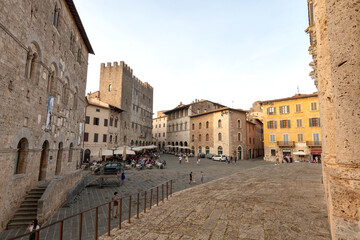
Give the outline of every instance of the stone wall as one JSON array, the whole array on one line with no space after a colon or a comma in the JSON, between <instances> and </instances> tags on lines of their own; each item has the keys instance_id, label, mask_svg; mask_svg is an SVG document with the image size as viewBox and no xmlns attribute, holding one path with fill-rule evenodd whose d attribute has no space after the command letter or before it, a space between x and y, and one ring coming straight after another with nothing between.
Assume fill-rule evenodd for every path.
<instances>
[{"instance_id":1,"label":"stone wall","mask_svg":"<svg viewBox=\"0 0 360 240\"><path fill-rule=\"evenodd\" d=\"M310 2L313 6L315 21L315 30L310 34L316 37L316 43L310 47L316 49L311 51L314 58L316 74L314 74L319 92L320 110L322 121L323 151L323 174L328 210L329 220L333 239L360 239L360 143L358 139L360 132L360 87L360 39L360 2L356 0L315 0Z\"/></svg>"},{"instance_id":2,"label":"stone wall","mask_svg":"<svg viewBox=\"0 0 360 240\"><path fill-rule=\"evenodd\" d=\"M69 7L70 1L58 0L43 1L39 0L27 1L16 0L12 1L0 1L0 93L0 159L1 165L0 174L4 183L0 187L0 230L4 229L29 190L37 186L38 181L50 181L56 175L60 176L74 171L80 159L81 145L81 139L84 117L84 99L86 83L88 53L92 51L91 46L87 45ZM53 108L48 115L49 98L53 97ZM54 26L54 12L58 13L56 26Z\"/></svg>"},{"instance_id":3,"label":"stone wall","mask_svg":"<svg viewBox=\"0 0 360 240\"><path fill-rule=\"evenodd\" d=\"M78 170L74 172L54 179L53 179L46 189L42 197L39 199L38 204L37 216L40 223L41 224L55 212L69 197L69 191L75 187L83 178L85 174L82 170Z\"/></svg>"}]
</instances>

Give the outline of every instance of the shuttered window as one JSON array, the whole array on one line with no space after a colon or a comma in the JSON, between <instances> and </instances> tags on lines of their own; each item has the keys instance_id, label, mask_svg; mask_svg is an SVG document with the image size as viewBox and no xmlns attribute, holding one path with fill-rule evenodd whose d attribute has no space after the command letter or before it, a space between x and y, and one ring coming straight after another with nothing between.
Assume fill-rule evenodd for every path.
<instances>
[{"instance_id":1,"label":"shuttered window","mask_svg":"<svg viewBox=\"0 0 360 240\"><path fill-rule=\"evenodd\" d=\"M303 127L303 123L302 119L298 119L296 120L297 126L297 128L302 128Z\"/></svg>"},{"instance_id":2,"label":"shuttered window","mask_svg":"<svg viewBox=\"0 0 360 240\"><path fill-rule=\"evenodd\" d=\"M302 112L302 105L300 104L296 104L295 106L295 110L297 113Z\"/></svg>"},{"instance_id":3,"label":"shuttered window","mask_svg":"<svg viewBox=\"0 0 360 240\"><path fill-rule=\"evenodd\" d=\"M290 109L289 105L282 105L284 106L280 106L279 110L280 108L280 114L286 114L290 113Z\"/></svg>"},{"instance_id":4,"label":"shuttered window","mask_svg":"<svg viewBox=\"0 0 360 240\"><path fill-rule=\"evenodd\" d=\"M290 120L281 120L280 123L280 128L290 128L291 127L290 124Z\"/></svg>"},{"instance_id":5,"label":"shuttered window","mask_svg":"<svg viewBox=\"0 0 360 240\"><path fill-rule=\"evenodd\" d=\"M311 102L311 111L317 111L318 110L317 107L317 102Z\"/></svg>"},{"instance_id":6,"label":"shuttered window","mask_svg":"<svg viewBox=\"0 0 360 240\"><path fill-rule=\"evenodd\" d=\"M309 126L312 127L320 127L320 118L309 118Z\"/></svg>"},{"instance_id":7,"label":"shuttered window","mask_svg":"<svg viewBox=\"0 0 360 240\"><path fill-rule=\"evenodd\" d=\"M270 115L275 115L276 113L276 108L274 107L268 107L267 110L267 114Z\"/></svg>"},{"instance_id":8,"label":"shuttered window","mask_svg":"<svg viewBox=\"0 0 360 240\"><path fill-rule=\"evenodd\" d=\"M297 134L297 138L299 143L303 143L304 141L304 135L302 134Z\"/></svg>"},{"instance_id":9,"label":"shuttered window","mask_svg":"<svg viewBox=\"0 0 360 240\"><path fill-rule=\"evenodd\" d=\"M277 122L275 121L267 121L267 128L270 129L276 129L277 127Z\"/></svg>"}]
</instances>

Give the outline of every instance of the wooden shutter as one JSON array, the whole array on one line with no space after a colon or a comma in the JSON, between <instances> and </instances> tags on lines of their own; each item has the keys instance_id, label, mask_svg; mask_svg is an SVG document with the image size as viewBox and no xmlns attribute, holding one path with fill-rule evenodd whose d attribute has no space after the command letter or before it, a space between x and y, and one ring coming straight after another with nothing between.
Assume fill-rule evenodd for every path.
<instances>
[{"instance_id":1,"label":"wooden shutter","mask_svg":"<svg viewBox=\"0 0 360 240\"><path fill-rule=\"evenodd\" d=\"M286 107L287 109L287 113L290 113L290 108L288 104Z\"/></svg>"},{"instance_id":2,"label":"wooden shutter","mask_svg":"<svg viewBox=\"0 0 360 240\"><path fill-rule=\"evenodd\" d=\"M291 128L290 123L292 121L288 120L287 119L288 123L288 128Z\"/></svg>"},{"instance_id":3,"label":"wooden shutter","mask_svg":"<svg viewBox=\"0 0 360 240\"><path fill-rule=\"evenodd\" d=\"M320 118L318 118L318 125L320 128Z\"/></svg>"},{"instance_id":4,"label":"wooden shutter","mask_svg":"<svg viewBox=\"0 0 360 240\"><path fill-rule=\"evenodd\" d=\"M312 118L309 118L309 126L312 127Z\"/></svg>"},{"instance_id":5,"label":"wooden shutter","mask_svg":"<svg viewBox=\"0 0 360 240\"><path fill-rule=\"evenodd\" d=\"M277 121L274 121L274 127L276 130L277 126Z\"/></svg>"},{"instance_id":6,"label":"wooden shutter","mask_svg":"<svg viewBox=\"0 0 360 240\"><path fill-rule=\"evenodd\" d=\"M283 128L283 120L280 120L280 128Z\"/></svg>"},{"instance_id":7,"label":"wooden shutter","mask_svg":"<svg viewBox=\"0 0 360 240\"><path fill-rule=\"evenodd\" d=\"M269 115L270 109L268 106L267 111L268 116Z\"/></svg>"},{"instance_id":8,"label":"wooden shutter","mask_svg":"<svg viewBox=\"0 0 360 240\"><path fill-rule=\"evenodd\" d=\"M267 121L267 128L270 129L270 121Z\"/></svg>"},{"instance_id":9,"label":"wooden shutter","mask_svg":"<svg viewBox=\"0 0 360 240\"><path fill-rule=\"evenodd\" d=\"M273 111L274 109L273 113L275 116L276 112L276 107L273 107Z\"/></svg>"}]
</instances>

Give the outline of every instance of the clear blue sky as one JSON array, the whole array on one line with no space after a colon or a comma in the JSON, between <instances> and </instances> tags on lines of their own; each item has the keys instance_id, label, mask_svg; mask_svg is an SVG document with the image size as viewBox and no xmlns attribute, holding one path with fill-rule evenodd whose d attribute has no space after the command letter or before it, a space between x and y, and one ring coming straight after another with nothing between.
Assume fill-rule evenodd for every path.
<instances>
[{"instance_id":1,"label":"clear blue sky","mask_svg":"<svg viewBox=\"0 0 360 240\"><path fill-rule=\"evenodd\" d=\"M311 58L307 50L309 46L309 37L304 31L308 26L306 0L235 0L214 1L210 0L126 0L74 0L76 6L96 55L90 57L88 70L87 91L98 91L99 85L100 62L124 61L131 67L135 76L154 87L154 112L175 108L180 102L189 103L195 99L207 99L235 108L249 109L254 101L293 96L299 87L301 93L311 93L317 91L309 75Z\"/></svg>"}]
</instances>

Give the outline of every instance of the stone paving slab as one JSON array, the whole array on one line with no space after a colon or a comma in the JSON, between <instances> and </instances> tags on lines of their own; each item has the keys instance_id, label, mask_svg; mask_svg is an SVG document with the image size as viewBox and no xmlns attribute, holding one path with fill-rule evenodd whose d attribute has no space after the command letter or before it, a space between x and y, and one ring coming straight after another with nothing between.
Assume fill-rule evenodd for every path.
<instances>
[{"instance_id":1,"label":"stone paving slab","mask_svg":"<svg viewBox=\"0 0 360 240\"><path fill-rule=\"evenodd\" d=\"M282 239L286 240L297 239L331 239L329 230L323 186L321 182L321 166L315 164L293 163L295 164L268 165L240 171L230 176L175 193L173 197L160 206L152 209L140 218L135 220L130 224L124 224L121 230L113 229L110 236L103 235L100 240L141 239L260 239L266 240L273 239Z\"/></svg>"}]
</instances>

